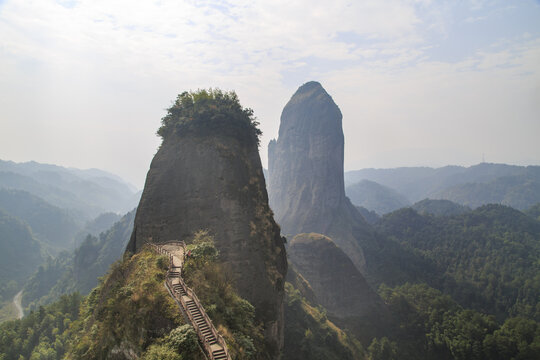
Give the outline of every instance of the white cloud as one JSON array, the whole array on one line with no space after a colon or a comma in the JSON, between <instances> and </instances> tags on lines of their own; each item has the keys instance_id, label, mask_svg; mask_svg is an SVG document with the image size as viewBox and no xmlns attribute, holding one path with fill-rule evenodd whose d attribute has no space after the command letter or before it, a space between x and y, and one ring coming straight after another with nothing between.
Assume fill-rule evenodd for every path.
<instances>
[{"instance_id":1,"label":"white cloud","mask_svg":"<svg viewBox=\"0 0 540 360\"><path fill-rule=\"evenodd\" d=\"M448 113L447 118L479 115L452 108L452 102L465 103L470 89L493 91L489 86L511 87L514 94L507 99L538 97L538 89L531 86L537 79L539 46L534 33L514 44L503 44L456 63L430 62L427 53L434 39L452 31L445 18L453 2L407 1L334 1L331 5L326 1L234 1L229 3L216 1L117 1L83 0L65 4L48 0L7 1L0 5L0 87L3 95L0 99L0 154L7 159L45 161L80 167L99 167L114 171L140 185L159 142L154 135L165 109L180 91L210 86L237 90L243 105L254 108L264 133L263 144L277 134L281 109L301 81L321 80L345 112L346 139L358 133L372 133L368 140L361 137L360 150L348 146L348 159L358 152L357 161L349 161L350 167L371 164L383 150L405 146L404 134L420 141L425 147L438 145L436 134L441 128L427 121L441 108ZM513 108L511 102L500 98L491 116L501 118ZM353 117L385 126L354 127L349 119ZM490 108L491 98L477 97L478 107ZM538 112L538 106L529 105L527 114ZM266 158L264 146L260 154Z\"/></svg>"}]
</instances>

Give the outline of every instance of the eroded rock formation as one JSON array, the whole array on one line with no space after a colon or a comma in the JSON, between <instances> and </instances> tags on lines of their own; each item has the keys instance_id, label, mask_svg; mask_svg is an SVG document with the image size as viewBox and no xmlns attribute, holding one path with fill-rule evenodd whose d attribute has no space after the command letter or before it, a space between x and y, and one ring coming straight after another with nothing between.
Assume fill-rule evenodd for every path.
<instances>
[{"instance_id":1,"label":"eroded rock formation","mask_svg":"<svg viewBox=\"0 0 540 360\"><path fill-rule=\"evenodd\" d=\"M308 82L300 87L285 106L282 113L278 139L271 141L268 148L269 168L269 186L270 204L283 233L290 237L300 233L313 232L324 234L331 237L347 254L359 270L364 271L365 261L361 243L374 238L371 228L345 195L343 170L344 154L344 139L342 127L342 114L330 96L318 82Z\"/></svg>"},{"instance_id":2,"label":"eroded rock formation","mask_svg":"<svg viewBox=\"0 0 540 360\"><path fill-rule=\"evenodd\" d=\"M283 344L283 312L284 282L287 266L284 246L279 227L275 222L269 207L264 177L256 143L234 135L235 131L214 131L208 126L199 129L190 123L189 132L173 132L166 135L160 148L152 161L135 219L133 232L127 251L137 252L146 241L158 243L174 239L185 240L201 229L208 229L214 236L216 246L220 253L220 259L231 272L238 292L255 306L257 319L264 324L269 351L276 359ZM228 119L217 118L225 124Z\"/></svg>"}]
</instances>

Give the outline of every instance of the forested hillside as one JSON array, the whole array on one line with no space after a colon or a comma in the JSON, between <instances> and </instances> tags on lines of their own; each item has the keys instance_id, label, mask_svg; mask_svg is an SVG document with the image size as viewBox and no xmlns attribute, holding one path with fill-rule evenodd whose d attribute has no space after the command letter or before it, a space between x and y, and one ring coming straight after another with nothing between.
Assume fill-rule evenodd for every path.
<instances>
[{"instance_id":1,"label":"forested hillside","mask_svg":"<svg viewBox=\"0 0 540 360\"><path fill-rule=\"evenodd\" d=\"M424 215L429 214L437 216L446 216L459 215L471 211L471 208L446 200L439 200L425 199L412 205L411 208L415 210L419 213Z\"/></svg>"},{"instance_id":2,"label":"forested hillside","mask_svg":"<svg viewBox=\"0 0 540 360\"><path fill-rule=\"evenodd\" d=\"M540 355L540 323L525 317L510 317L505 320L497 321L494 316L468 309L458 304L449 296L424 284L406 284L392 289L384 286L380 287L380 293L388 306L398 326L388 332L388 337L373 340L368 349L372 355L371 359L398 360L506 360L510 359L537 360Z\"/></svg>"},{"instance_id":3,"label":"forested hillside","mask_svg":"<svg viewBox=\"0 0 540 360\"><path fill-rule=\"evenodd\" d=\"M68 294L76 291L84 295L90 292L98 283L98 278L104 275L111 264L121 258L132 231L135 209L124 216L108 230L97 237L88 235L81 245L73 252L64 252L53 258L49 257L45 264L41 265L25 285L23 295L23 305L32 309L44 304L54 301L64 294Z\"/></svg>"},{"instance_id":4,"label":"forested hillside","mask_svg":"<svg viewBox=\"0 0 540 360\"><path fill-rule=\"evenodd\" d=\"M24 191L0 189L0 209L2 209L11 215L20 219L28 224L36 238L46 243L53 252L57 252L60 250L73 249L73 242L75 234L80 230L81 224L74 219L67 211L59 208L50 204L38 197Z\"/></svg>"},{"instance_id":5,"label":"forested hillside","mask_svg":"<svg viewBox=\"0 0 540 360\"><path fill-rule=\"evenodd\" d=\"M526 214L540 221L540 202L531 207L525 211L525 215Z\"/></svg>"},{"instance_id":6,"label":"forested hillside","mask_svg":"<svg viewBox=\"0 0 540 360\"><path fill-rule=\"evenodd\" d=\"M511 316L520 316L540 321L540 305L538 301L540 292L540 223L515 209L499 205L486 205L466 214L449 217L435 217L427 215L421 215L409 208L400 210L385 216L378 224L378 230L395 242L414 252L434 265L436 271L443 276L444 281L433 281L432 284L464 306L475 309L484 313L496 315L499 320Z\"/></svg>"},{"instance_id":7,"label":"forested hillside","mask_svg":"<svg viewBox=\"0 0 540 360\"><path fill-rule=\"evenodd\" d=\"M24 280L32 274L39 265L43 262L42 251L40 244L33 236L30 230L26 224L0 210L0 309L9 304L12 298L20 289Z\"/></svg>"}]
</instances>

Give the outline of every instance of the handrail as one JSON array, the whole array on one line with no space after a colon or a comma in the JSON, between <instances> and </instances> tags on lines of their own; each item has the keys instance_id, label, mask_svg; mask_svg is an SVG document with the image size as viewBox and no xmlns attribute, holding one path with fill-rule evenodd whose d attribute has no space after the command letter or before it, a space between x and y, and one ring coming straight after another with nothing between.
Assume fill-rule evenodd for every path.
<instances>
[{"instance_id":1,"label":"handrail","mask_svg":"<svg viewBox=\"0 0 540 360\"><path fill-rule=\"evenodd\" d=\"M206 339L206 338L200 329L197 323L193 317L190 311L188 311L187 304L182 296L179 297L173 292L175 298L179 300L195 330L196 330L197 334L210 358L213 359L212 351L211 346ZM211 329L213 328L213 324L209 321L209 328ZM201 311L201 314L206 315L205 311ZM194 304L201 310L199 306L201 304ZM170 287L172 287L172 282L168 279L170 283ZM227 352L226 348L224 346L225 352ZM207 318L205 316L205 321Z\"/></svg>"},{"instance_id":2,"label":"handrail","mask_svg":"<svg viewBox=\"0 0 540 360\"><path fill-rule=\"evenodd\" d=\"M169 267L167 271L165 284L174 298L179 302L192 325L195 329L200 340L210 359L215 359L210 344L200 329L199 326L193 317L187 306L187 304L183 297L178 295L173 289L171 270L174 266L173 258L173 254L159 245L177 245L182 247L183 251L183 255L182 264L180 268L182 270L186 254L186 245L184 241L171 240L166 242L156 244L154 243L147 242L156 252L169 256ZM181 275L182 273L180 270L180 276L174 276L178 281L183 290L191 299L201 314L207 324L210 331L216 340L216 341L222 348L227 358L231 360L225 340L218 332L214 326L212 321L207 314L202 304L193 290L186 285Z\"/></svg>"}]
</instances>

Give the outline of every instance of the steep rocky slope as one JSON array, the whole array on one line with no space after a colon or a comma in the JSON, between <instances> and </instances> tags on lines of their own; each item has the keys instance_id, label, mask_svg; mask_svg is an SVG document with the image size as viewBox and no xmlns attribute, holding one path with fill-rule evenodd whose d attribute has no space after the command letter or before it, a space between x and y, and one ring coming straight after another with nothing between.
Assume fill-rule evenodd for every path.
<instances>
[{"instance_id":1,"label":"steep rocky slope","mask_svg":"<svg viewBox=\"0 0 540 360\"><path fill-rule=\"evenodd\" d=\"M132 236L126 251L137 252L145 242L162 242L174 239L186 239L199 229L206 229L213 235L223 263L233 276L235 285L240 295L254 305L257 319L263 323L269 352L276 358L283 344L283 314L284 280L287 267L285 251L279 228L269 207L264 177L257 148L259 131L249 109L242 109L235 94L213 91L181 94L163 121L163 126L158 132L163 138L163 143L152 161L136 216Z\"/></svg>"},{"instance_id":2,"label":"steep rocky slope","mask_svg":"<svg viewBox=\"0 0 540 360\"><path fill-rule=\"evenodd\" d=\"M318 82L308 82L299 88L284 108L282 113L278 139L270 142L268 150L269 162L269 184L270 204L282 229L283 233L289 236L306 232L315 232L330 236L347 254L360 271L364 271L365 261L361 243L373 240L373 233L370 227L345 195L343 172L344 150L344 139L342 127L342 114L330 96Z\"/></svg>"},{"instance_id":3,"label":"steep rocky slope","mask_svg":"<svg viewBox=\"0 0 540 360\"><path fill-rule=\"evenodd\" d=\"M298 289L303 292L307 287L312 294L312 303L324 309L329 319L338 326L353 335L366 346L376 337L386 334L396 327L387 308L380 297L370 286L364 277L354 265L349 257L329 238L320 234L310 233L296 235L288 248L288 255L292 268L306 283Z\"/></svg>"},{"instance_id":4,"label":"steep rocky slope","mask_svg":"<svg viewBox=\"0 0 540 360\"><path fill-rule=\"evenodd\" d=\"M324 306L330 313L339 318L356 317L365 318L375 313L384 313L384 306L378 295L371 289L366 281L347 256L340 248L336 246L330 238L319 234L311 233L295 235L288 248L288 254L291 262L298 271L310 284L318 303Z\"/></svg>"}]
</instances>

